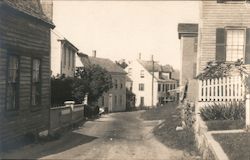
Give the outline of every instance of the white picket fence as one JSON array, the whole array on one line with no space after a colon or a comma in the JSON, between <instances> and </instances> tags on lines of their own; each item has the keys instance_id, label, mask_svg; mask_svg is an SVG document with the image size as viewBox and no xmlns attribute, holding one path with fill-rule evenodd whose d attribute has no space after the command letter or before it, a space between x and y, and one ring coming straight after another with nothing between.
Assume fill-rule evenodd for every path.
<instances>
[{"instance_id":1,"label":"white picket fence","mask_svg":"<svg viewBox=\"0 0 250 160\"><path fill-rule=\"evenodd\" d=\"M241 76L237 75L238 76L234 76L219 78L203 80L199 80L199 101L202 102L219 102L236 101L240 101L244 100L245 86L244 88L243 82Z\"/></svg>"}]
</instances>

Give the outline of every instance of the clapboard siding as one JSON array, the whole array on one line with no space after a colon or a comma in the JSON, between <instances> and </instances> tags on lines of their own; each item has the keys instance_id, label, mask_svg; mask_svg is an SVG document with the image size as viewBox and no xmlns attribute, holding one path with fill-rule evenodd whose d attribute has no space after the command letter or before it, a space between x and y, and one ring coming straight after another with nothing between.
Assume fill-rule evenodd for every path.
<instances>
[{"instance_id":1,"label":"clapboard siding","mask_svg":"<svg viewBox=\"0 0 250 160\"><path fill-rule=\"evenodd\" d=\"M218 3L215 1L202 1L201 4L201 18L199 32L199 53L198 51L199 57L199 64L198 71L200 72L205 67L207 62L213 60L215 60L216 42L216 28L222 28L226 27L231 26L243 27L250 28L250 18L246 18L246 17L250 17L250 4L245 2L241 2L231 3L233 2Z\"/></svg>"},{"instance_id":2,"label":"clapboard siding","mask_svg":"<svg viewBox=\"0 0 250 160\"><path fill-rule=\"evenodd\" d=\"M34 20L31 20L24 17L20 16L17 17L14 13L10 12L6 12L4 8L0 10L1 20L1 24L5 24L4 25L0 25L0 34L2 41L2 45L4 45L10 47L15 47L24 49L27 51L34 51L38 52L33 54L49 54L49 47L50 43L49 39L50 35L49 31L46 26L44 26Z\"/></svg>"},{"instance_id":3,"label":"clapboard siding","mask_svg":"<svg viewBox=\"0 0 250 160\"><path fill-rule=\"evenodd\" d=\"M50 29L48 25L41 22L28 16L24 16L15 12L11 12L5 8L1 8L0 11L0 51L0 123L0 138L2 142L8 142L17 138L29 132L36 133L46 129L48 129L49 120L50 90ZM7 58L9 54L17 54L20 60L19 71L19 109L16 111L5 111L6 87L6 80ZM39 58L41 61L41 106L31 106L31 90L32 68L32 58Z\"/></svg>"}]
</instances>

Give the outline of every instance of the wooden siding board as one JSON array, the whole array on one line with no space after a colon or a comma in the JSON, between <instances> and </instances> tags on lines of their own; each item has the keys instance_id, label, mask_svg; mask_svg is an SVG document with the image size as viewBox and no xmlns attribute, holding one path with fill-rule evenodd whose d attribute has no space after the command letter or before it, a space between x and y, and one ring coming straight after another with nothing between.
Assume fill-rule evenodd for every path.
<instances>
[{"instance_id":1,"label":"wooden siding board","mask_svg":"<svg viewBox=\"0 0 250 160\"><path fill-rule=\"evenodd\" d=\"M232 3L219 3L219 4L215 1L202 1L201 4L201 20L200 27L201 27L199 31L201 35L200 34L200 39L199 62L200 66L199 67L199 73L205 67L207 62L211 60L215 60L215 42L216 38L215 36L216 28L221 28L229 26L239 26L250 28L250 19L245 17L250 17L250 4L244 2L231 4Z\"/></svg>"},{"instance_id":2,"label":"wooden siding board","mask_svg":"<svg viewBox=\"0 0 250 160\"><path fill-rule=\"evenodd\" d=\"M19 109L16 114L12 115L7 114L4 110L5 104L5 96L1 96L0 99L0 113L1 111L0 120L1 121L0 128L0 132L1 140L6 141L10 140L23 135L28 132L36 131L40 131L48 129L50 97L50 84L50 37L50 29L33 21L27 19L18 15L15 15L11 13L7 13L3 10L0 10L0 17L1 21L0 26L0 39L1 43L0 54L0 94L5 95L6 77L1 74L6 72L7 56L7 51L13 53L20 55L20 74L19 97ZM42 96L41 94L42 105L40 109L33 111L30 106L31 78L31 57L40 57L42 61L42 68L41 72L42 76Z\"/></svg>"}]
</instances>

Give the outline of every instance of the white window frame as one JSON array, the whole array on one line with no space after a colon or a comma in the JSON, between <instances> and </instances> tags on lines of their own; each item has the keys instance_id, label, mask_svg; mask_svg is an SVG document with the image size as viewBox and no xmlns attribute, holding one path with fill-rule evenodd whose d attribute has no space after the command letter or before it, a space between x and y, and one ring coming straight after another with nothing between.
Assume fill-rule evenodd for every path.
<instances>
[{"instance_id":1,"label":"white window frame","mask_svg":"<svg viewBox=\"0 0 250 160\"><path fill-rule=\"evenodd\" d=\"M231 62L233 62L237 60L228 59L228 53L229 55L228 50L228 41L227 43L228 39L228 31L231 30L242 30L244 31L243 36L244 36L243 39L243 55L242 59L243 57L243 62L245 62L245 56L246 40L246 28L244 27L226 27L225 29L226 33L225 40L225 47L226 57L226 61Z\"/></svg>"}]
</instances>

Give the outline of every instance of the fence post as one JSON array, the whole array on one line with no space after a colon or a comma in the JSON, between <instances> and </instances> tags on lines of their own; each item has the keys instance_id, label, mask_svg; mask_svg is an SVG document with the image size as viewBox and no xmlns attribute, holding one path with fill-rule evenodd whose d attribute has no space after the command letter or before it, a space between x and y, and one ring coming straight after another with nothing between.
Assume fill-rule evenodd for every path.
<instances>
[{"instance_id":1,"label":"fence post","mask_svg":"<svg viewBox=\"0 0 250 160\"><path fill-rule=\"evenodd\" d=\"M250 128L250 94L247 94L246 97L246 129L249 130Z\"/></svg>"}]
</instances>

